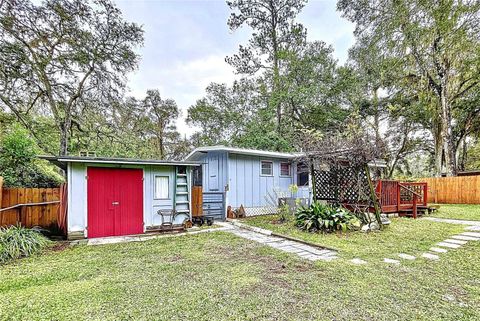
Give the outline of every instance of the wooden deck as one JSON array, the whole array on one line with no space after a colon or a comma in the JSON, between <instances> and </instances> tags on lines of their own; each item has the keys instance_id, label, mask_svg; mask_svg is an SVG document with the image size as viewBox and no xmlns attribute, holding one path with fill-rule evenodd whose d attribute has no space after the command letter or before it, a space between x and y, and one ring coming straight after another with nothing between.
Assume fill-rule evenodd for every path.
<instances>
[{"instance_id":1,"label":"wooden deck","mask_svg":"<svg viewBox=\"0 0 480 321\"><path fill-rule=\"evenodd\" d=\"M401 216L411 216L415 218L420 215L428 211L427 183L423 182L402 182L394 180L378 180L376 183L376 193L381 205L381 209L383 213L397 213Z\"/></svg>"}]
</instances>

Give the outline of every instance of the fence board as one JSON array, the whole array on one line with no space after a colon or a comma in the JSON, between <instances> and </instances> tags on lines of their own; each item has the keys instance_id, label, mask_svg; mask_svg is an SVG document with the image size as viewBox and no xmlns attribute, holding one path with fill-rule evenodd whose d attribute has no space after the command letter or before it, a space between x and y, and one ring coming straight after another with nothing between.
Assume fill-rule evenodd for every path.
<instances>
[{"instance_id":1,"label":"fence board","mask_svg":"<svg viewBox=\"0 0 480 321\"><path fill-rule=\"evenodd\" d=\"M480 176L474 176L440 177L423 178L418 180L420 181L428 183L428 197L430 202L449 204L480 204Z\"/></svg>"},{"instance_id":2,"label":"fence board","mask_svg":"<svg viewBox=\"0 0 480 321\"><path fill-rule=\"evenodd\" d=\"M39 226L47 228L57 224L60 203L32 206L24 206L9 210L0 212L0 226L6 226L18 224L20 223L27 227ZM60 188L6 188L0 189L1 199L0 209L24 203L38 203L56 201L60 201Z\"/></svg>"}]
</instances>

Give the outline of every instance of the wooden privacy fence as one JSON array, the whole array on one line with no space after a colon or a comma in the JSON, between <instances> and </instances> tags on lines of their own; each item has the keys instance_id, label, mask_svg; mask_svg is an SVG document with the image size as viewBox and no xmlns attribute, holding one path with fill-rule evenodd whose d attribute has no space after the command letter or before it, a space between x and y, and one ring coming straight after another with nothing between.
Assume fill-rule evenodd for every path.
<instances>
[{"instance_id":1,"label":"wooden privacy fence","mask_svg":"<svg viewBox=\"0 0 480 321\"><path fill-rule=\"evenodd\" d=\"M428 183L428 200L435 203L454 204L480 204L480 176L468 176L446 177L423 178L418 180L420 181Z\"/></svg>"},{"instance_id":2,"label":"wooden privacy fence","mask_svg":"<svg viewBox=\"0 0 480 321\"><path fill-rule=\"evenodd\" d=\"M0 184L0 226L6 226L20 224L26 227L40 226L45 228L54 229L65 232L66 204L66 190L65 185L58 188L2 188Z\"/></svg>"}]
</instances>

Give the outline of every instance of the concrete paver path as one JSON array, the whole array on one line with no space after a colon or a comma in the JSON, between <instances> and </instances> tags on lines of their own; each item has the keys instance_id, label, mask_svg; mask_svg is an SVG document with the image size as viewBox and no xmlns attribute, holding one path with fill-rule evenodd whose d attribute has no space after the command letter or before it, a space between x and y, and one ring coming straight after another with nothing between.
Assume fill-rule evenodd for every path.
<instances>
[{"instance_id":1,"label":"concrete paver path","mask_svg":"<svg viewBox=\"0 0 480 321\"><path fill-rule=\"evenodd\" d=\"M271 231L265 230L261 233L257 231L244 228L238 226L230 223L224 223L221 225L226 226L229 224L231 228L224 230L240 237L260 243L285 252L295 254L302 258L312 261L322 260L325 261L330 261L337 258L337 252L329 249L323 249L305 244L300 242L290 240L277 236L267 235Z\"/></svg>"},{"instance_id":2,"label":"concrete paver path","mask_svg":"<svg viewBox=\"0 0 480 321\"><path fill-rule=\"evenodd\" d=\"M480 221L463 220L453 219L440 218L432 217L424 217L420 219L426 220L430 220L431 221L447 223L464 225L473 226L478 226L480 229Z\"/></svg>"}]
</instances>

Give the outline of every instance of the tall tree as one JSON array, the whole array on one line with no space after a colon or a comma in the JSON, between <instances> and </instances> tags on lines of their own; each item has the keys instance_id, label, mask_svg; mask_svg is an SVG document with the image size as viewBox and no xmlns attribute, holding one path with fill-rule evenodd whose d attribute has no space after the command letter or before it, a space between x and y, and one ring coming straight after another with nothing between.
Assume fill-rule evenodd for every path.
<instances>
[{"instance_id":1,"label":"tall tree","mask_svg":"<svg viewBox=\"0 0 480 321\"><path fill-rule=\"evenodd\" d=\"M168 149L172 150L173 145L179 140L179 135L176 128L175 122L179 115L179 111L175 101L171 99L162 100L159 90L148 90L145 98L142 103L142 106L145 112L147 127L147 133L152 136L155 142L158 157L161 159L166 159Z\"/></svg>"},{"instance_id":2,"label":"tall tree","mask_svg":"<svg viewBox=\"0 0 480 321\"><path fill-rule=\"evenodd\" d=\"M251 38L246 46L240 46L238 53L231 57L227 57L226 61L234 67L239 74L254 75L261 71L269 89L269 105L275 112L277 134L281 134L282 126L282 104L280 90L280 77L282 69L282 55L305 42L306 32L302 25L294 20L305 4L307 0L233 0L226 3L233 10L228 21L228 25L233 32L245 24L254 30Z\"/></svg>"},{"instance_id":3,"label":"tall tree","mask_svg":"<svg viewBox=\"0 0 480 321\"><path fill-rule=\"evenodd\" d=\"M285 73L280 77L281 83L281 96L284 103L284 112L287 117L285 123L289 123L293 130L303 127L324 132L328 131L343 123L353 103L352 101L345 101L349 92L355 86L356 82L346 68L339 68L333 56L333 48L320 41L306 43L294 51L289 51L285 56Z\"/></svg>"},{"instance_id":4,"label":"tall tree","mask_svg":"<svg viewBox=\"0 0 480 321\"><path fill-rule=\"evenodd\" d=\"M33 113L52 116L60 137L58 153L64 155L68 153L70 134L74 123L80 124L79 114L82 107L88 106L88 100L98 100L119 92L123 88L126 73L137 67L138 56L134 51L135 46L143 44L143 31L138 25L124 21L120 11L111 0L46 0L40 5L36 5L27 0L4 0L0 4L0 106L5 107L14 113L20 122L27 128L41 141L29 122Z\"/></svg>"},{"instance_id":5,"label":"tall tree","mask_svg":"<svg viewBox=\"0 0 480 321\"><path fill-rule=\"evenodd\" d=\"M480 31L480 3L474 0L466 1L443 0L439 1L403 0L384 0L367 1L339 0L338 9L350 20L356 24L355 34L364 41L374 44L382 50L382 55L400 60L404 68L404 77L409 79L411 87L417 89L417 97L433 107L432 114L436 152L436 172L440 175L442 155L444 156L448 175L455 175L457 169L456 162L456 149L453 132L452 110L457 101L469 93L479 90L480 78L480 56L478 35Z\"/></svg>"},{"instance_id":6,"label":"tall tree","mask_svg":"<svg viewBox=\"0 0 480 321\"><path fill-rule=\"evenodd\" d=\"M162 99L158 90L147 90L145 98L141 99L130 97L110 102L98 102L82 112L82 123L80 127L74 126L72 132L71 147L73 151L83 151L94 152L98 155L106 156L169 159L178 159L185 154L190 144L176 131L176 123L179 113L176 103L171 99Z\"/></svg>"},{"instance_id":7,"label":"tall tree","mask_svg":"<svg viewBox=\"0 0 480 321\"><path fill-rule=\"evenodd\" d=\"M188 109L187 122L199 127L200 131L194 138L196 141L196 145L234 144L245 131L247 123L252 121L254 115L259 109L264 108L263 102L259 94L259 89L255 82L246 79L242 79L234 82L232 86L228 86L224 84L211 83L206 89L206 96L198 101Z\"/></svg>"}]
</instances>

